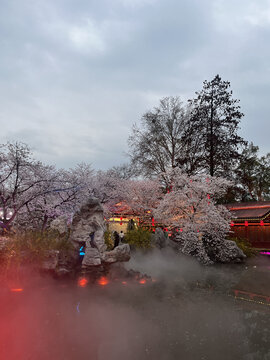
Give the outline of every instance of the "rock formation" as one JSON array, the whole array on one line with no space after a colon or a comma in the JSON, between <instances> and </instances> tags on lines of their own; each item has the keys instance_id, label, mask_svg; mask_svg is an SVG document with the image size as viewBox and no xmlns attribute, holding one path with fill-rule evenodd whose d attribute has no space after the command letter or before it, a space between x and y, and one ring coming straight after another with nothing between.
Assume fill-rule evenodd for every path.
<instances>
[{"instance_id":1,"label":"rock formation","mask_svg":"<svg viewBox=\"0 0 270 360\"><path fill-rule=\"evenodd\" d=\"M130 257L130 248L128 244L124 244L117 246L114 250L110 251L107 251L102 254L102 261L105 263L109 264L117 262L124 262L129 261Z\"/></svg>"},{"instance_id":2,"label":"rock formation","mask_svg":"<svg viewBox=\"0 0 270 360\"><path fill-rule=\"evenodd\" d=\"M60 254L60 257L58 267L58 273L65 273L65 269L76 266L82 269L91 271L96 267L102 267L103 265L126 261L130 260L130 249L128 244L119 245L113 251L106 251L106 245L104 239L105 226L103 209L98 199L94 198L89 198L81 207L79 211L74 214L70 230L70 236L69 238L75 249L67 254ZM56 219L52 225L53 229L61 230L61 231L65 229L62 219ZM81 260L79 253L83 246L85 254Z\"/></svg>"},{"instance_id":3,"label":"rock formation","mask_svg":"<svg viewBox=\"0 0 270 360\"><path fill-rule=\"evenodd\" d=\"M177 251L182 253L186 255L195 257L199 262L203 264L208 265L215 263L235 263L242 262L246 257L242 250L240 249L234 241L227 240L219 241L214 241L212 240L199 238L195 233L190 233L188 237L183 238L183 236L178 233L174 235L174 239L172 240L166 236L160 228L157 228L155 232L152 236L151 244L155 247L161 249L166 247L170 247Z\"/></svg>"},{"instance_id":4,"label":"rock formation","mask_svg":"<svg viewBox=\"0 0 270 360\"><path fill-rule=\"evenodd\" d=\"M238 262L242 262L246 257L242 250L238 247L235 241L228 240L224 240L224 242L218 247L217 248L214 254L214 261L216 262L225 263Z\"/></svg>"},{"instance_id":5,"label":"rock formation","mask_svg":"<svg viewBox=\"0 0 270 360\"><path fill-rule=\"evenodd\" d=\"M151 235L151 245L156 248L161 249L169 247L173 249L178 250L179 247L177 243L173 241L166 235L165 234L161 228L156 228L155 231L155 233Z\"/></svg>"}]
</instances>

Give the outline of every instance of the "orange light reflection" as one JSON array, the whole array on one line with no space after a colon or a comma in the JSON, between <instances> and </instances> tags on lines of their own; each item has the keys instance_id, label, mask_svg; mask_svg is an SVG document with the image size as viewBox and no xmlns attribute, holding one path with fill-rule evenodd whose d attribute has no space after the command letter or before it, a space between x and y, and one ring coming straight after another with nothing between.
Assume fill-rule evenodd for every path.
<instances>
[{"instance_id":1,"label":"orange light reflection","mask_svg":"<svg viewBox=\"0 0 270 360\"><path fill-rule=\"evenodd\" d=\"M108 284L109 282L107 278L103 276L104 277L102 277L98 280L98 284L102 286L104 286Z\"/></svg>"},{"instance_id":2,"label":"orange light reflection","mask_svg":"<svg viewBox=\"0 0 270 360\"><path fill-rule=\"evenodd\" d=\"M15 292L21 292L24 290L21 288L13 288L11 289L10 290L10 291Z\"/></svg>"},{"instance_id":3,"label":"orange light reflection","mask_svg":"<svg viewBox=\"0 0 270 360\"><path fill-rule=\"evenodd\" d=\"M78 286L83 287L84 287L88 284L88 280L85 278L81 278L80 280L79 278L78 285Z\"/></svg>"}]
</instances>

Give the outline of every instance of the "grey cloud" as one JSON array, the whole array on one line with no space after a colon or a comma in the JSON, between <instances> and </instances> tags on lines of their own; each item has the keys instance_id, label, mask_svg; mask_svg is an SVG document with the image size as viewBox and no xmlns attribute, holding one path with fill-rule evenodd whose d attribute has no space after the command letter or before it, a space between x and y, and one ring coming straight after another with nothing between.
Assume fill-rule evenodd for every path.
<instances>
[{"instance_id":1,"label":"grey cloud","mask_svg":"<svg viewBox=\"0 0 270 360\"><path fill-rule=\"evenodd\" d=\"M0 117L3 141L10 136L29 143L44 161L57 162L57 166L70 166L79 161L90 161L98 168L106 168L126 161L123 154L127 149L126 143L132 123L138 121L143 112L156 105L160 97L168 95L180 95L186 100L202 87L203 80L210 79L218 73L226 80L230 80L235 97L241 100L242 110L246 115L242 123L242 132L248 140L252 140L265 152L270 151L267 137L269 105L268 99L269 87L269 48L268 43L270 27L269 2L264 0L259 5L252 0L235 2L229 1L145 0L92 1L80 0L76 2L70 0L50 1L22 1L10 0L2 2L0 18L0 42L1 46L0 63L0 94L1 98Z\"/></svg>"}]
</instances>

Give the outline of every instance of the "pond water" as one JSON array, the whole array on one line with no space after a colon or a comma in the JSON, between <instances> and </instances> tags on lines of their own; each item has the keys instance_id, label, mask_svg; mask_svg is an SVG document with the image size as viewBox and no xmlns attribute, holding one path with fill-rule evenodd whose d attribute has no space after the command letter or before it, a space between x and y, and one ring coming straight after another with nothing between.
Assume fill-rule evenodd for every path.
<instances>
[{"instance_id":1,"label":"pond water","mask_svg":"<svg viewBox=\"0 0 270 360\"><path fill-rule=\"evenodd\" d=\"M2 285L0 292L0 359L39 360L76 360L157 359L165 360L176 359L192 360L201 359L266 359L270 359L269 341L270 337L269 319L270 311L270 257L259 257L249 260L245 265L202 267L194 261L168 252L157 252L145 254L135 253L131 260L126 266L152 276L152 281L148 280L139 282L120 279L113 281L103 281L94 285L85 280L65 282L31 274L24 278L15 279L8 285Z\"/></svg>"}]
</instances>

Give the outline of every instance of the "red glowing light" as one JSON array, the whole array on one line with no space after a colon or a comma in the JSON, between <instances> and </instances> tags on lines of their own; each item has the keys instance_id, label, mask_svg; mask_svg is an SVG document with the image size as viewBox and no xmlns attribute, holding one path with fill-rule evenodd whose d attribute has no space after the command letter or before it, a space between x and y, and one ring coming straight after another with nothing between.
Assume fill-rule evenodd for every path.
<instances>
[{"instance_id":1,"label":"red glowing light","mask_svg":"<svg viewBox=\"0 0 270 360\"><path fill-rule=\"evenodd\" d=\"M108 284L109 283L108 279L104 276L102 277L98 280L98 284L102 286L104 286Z\"/></svg>"},{"instance_id":2,"label":"red glowing light","mask_svg":"<svg viewBox=\"0 0 270 360\"><path fill-rule=\"evenodd\" d=\"M183 232L183 229L181 227L180 232Z\"/></svg>"},{"instance_id":3,"label":"red glowing light","mask_svg":"<svg viewBox=\"0 0 270 360\"><path fill-rule=\"evenodd\" d=\"M88 281L86 278L81 278L80 280L79 278L78 285L78 286L83 287L85 287L87 285Z\"/></svg>"},{"instance_id":4,"label":"red glowing light","mask_svg":"<svg viewBox=\"0 0 270 360\"><path fill-rule=\"evenodd\" d=\"M244 224L246 226L248 226L248 221L245 221Z\"/></svg>"},{"instance_id":5,"label":"red glowing light","mask_svg":"<svg viewBox=\"0 0 270 360\"><path fill-rule=\"evenodd\" d=\"M127 282L126 281L122 281L123 286L124 285L127 285Z\"/></svg>"},{"instance_id":6,"label":"red glowing light","mask_svg":"<svg viewBox=\"0 0 270 360\"><path fill-rule=\"evenodd\" d=\"M10 291L15 292L21 292L24 290L21 288L13 288L11 289L10 290Z\"/></svg>"},{"instance_id":7,"label":"red glowing light","mask_svg":"<svg viewBox=\"0 0 270 360\"><path fill-rule=\"evenodd\" d=\"M262 226L264 226L264 221L262 219L260 222L261 227Z\"/></svg>"},{"instance_id":8,"label":"red glowing light","mask_svg":"<svg viewBox=\"0 0 270 360\"><path fill-rule=\"evenodd\" d=\"M168 232L168 230L169 229L165 228L165 231Z\"/></svg>"},{"instance_id":9,"label":"red glowing light","mask_svg":"<svg viewBox=\"0 0 270 360\"><path fill-rule=\"evenodd\" d=\"M232 228L234 226L234 222L231 222L230 225Z\"/></svg>"},{"instance_id":10,"label":"red glowing light","mask_svg":"<svg viewBox=\"0 0 270 360\"><path fill-rule=\"evenodd\" d=\"M210 199L210 194L207 194L207 198Z\"/></svg>"},{"instance_id":11,"label":"red glowing light","mask_svg":"<svg viewBox=\"0 0 270 360\"><path fill-rule=\"evenodd\" d=\"M144 279L142 279L138 282L141 284L145 284L146 282L146 280Z\"/></svg>"}]
</instances>

